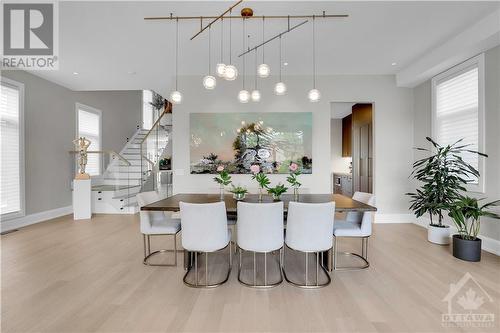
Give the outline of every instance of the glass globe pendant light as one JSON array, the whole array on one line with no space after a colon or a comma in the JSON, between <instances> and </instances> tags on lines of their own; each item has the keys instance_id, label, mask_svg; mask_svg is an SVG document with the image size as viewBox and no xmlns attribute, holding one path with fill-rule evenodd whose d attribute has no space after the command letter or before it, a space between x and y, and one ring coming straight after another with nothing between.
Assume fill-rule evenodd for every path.
<instances>
[{"instance_id":1,"label":"glass globe pendant light","mask_svg":"<svg viewBox=\"0 0 500 333\"><path fill-rule=\"evenodd\" d=\"M178 55L179 41L178 43L179 38L178 19L176 19L176 32L175 63L175 89L170 95L171 102L174 104L179 104L183 101L182 100L183 97L181 93L178 89Z\"/></svg>"},{"instance_id":2,"label":"glass globe pendant light","mask_svg":"<svg viewBox=\"0 0 500 333\"><path fill-rule=\"evenodd\" d=\"M312 49L313 67L313 89L311 89L308 93L308 99L312 102L317 102L321 99L321 95L318 89L316 89L316 69L315 48L315 16L313 16L312 35L312 41L313 45Z\"/></svg>"},{"instance_id":3,"label":"glass globe pendant light","mask_svg":"<svg viewBox=\"0 0 500 333\"><path fill-rule=\"evenodd\" d=\"M216 86L216 79L214 76L210 75L211 71L211 26L209 27L208 48L208 73L203 79L203 84L205 88L209 90L213 90Z\"/></svg>"},{"instance_id":4,"label":"glass globe pendant light","mask_svg":"<svg viewBox=\"0 0 500 333\"><path fill-rule=\"evenodd\" d=\"M285 95L287 90L286 84L282 81L282 37L280 34L279 39L279 67L280 65L279 72L279 81L275 86L274 90L276 95Z\"/></svg>"},{"instance_id":5,"label":"glass globe pendant light","mask_svg":"<svg viewBox=\"0 0 500 333\"><path fill-rule=\"evenodd\" d=\"M246 57L247 56L243 55L243 63L242 88L238 95L238 99L240 103L248 103L250 99L250 94L245 88L245 82L246 62ZM242 28L243 34L243 50L245 50L245 18L243 18L243 30Z\"/></svg>"},{"instance_id":6,"label":"glass globe pendant light","mask_svg":"<svg viewBox=\"0 0 500 333\"><path fill-rule=\"evenodd\" d=\"M262 49L262 64L260 64L257 68L257 74L262 78L267 78L270 74L270 68L265 62L265 53L264 51L265 47L263 44ZM263 16L262 27L262 41L264 44L265 24L265 19Z\"/></svg>"},{"instance_id":7,"label":"glass globe pendant light","mask_svg":"<svg viewBox=\"0 0 500 333\"><path fill-rule=\"evenodd\" d=\"M223 78L225 75L225 70L226 66L223 61L223 40L224 36L223 29L223 18L221 18L221 33L220 52L220 62L216 64L216 70L217 76Z\"/></svg>"},{"instance_id":8,"label":"glass globe pendant light","mask_svg":"<svg viewBox=\"0 0 500 333\"><path fill-rule=\"evenodd\" d=\"M255 75L254 80L254 89L251 93L251 100L254 102L259 102L261 98L261 96L260 92L257 88L257 75ZM257 62L257 49L255 49L255 65Z\"/></svg>"},{"instance_id":9,"label":"glass globe pendant light","mask_svg":"<svg viewBox=\"0 0 500 333\"><path fill-rule=\"evenodd\" d=\"M237 68L233 65L232 64L232 21L231 18L229 22L230 26L230 31L229 48L230 52L229 57L229 65L226 65L225 68L224 74L224 78L229 81L233 81L237 78L238 74L238 72ZM230 9L230 17L232 11Z\"/></svg>"}]
</instances>

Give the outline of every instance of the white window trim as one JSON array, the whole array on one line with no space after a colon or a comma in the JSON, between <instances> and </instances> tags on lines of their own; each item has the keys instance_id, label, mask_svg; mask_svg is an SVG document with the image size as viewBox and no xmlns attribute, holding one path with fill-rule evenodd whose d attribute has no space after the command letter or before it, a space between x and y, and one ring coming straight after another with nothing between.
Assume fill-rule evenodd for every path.
<instances>
[{"instance_id":1,"label":"white window trim","mask_svg":"<svg viewBox=\"0 0 500 333\"><path fill-rule=\"evenodd\" d=\"M482 53L441 73L432 78L431 83L432 114L431 115L431 129L432 137L435 138L437 132L436 125L436 93L435 93L437 84L444 80L454 76L456 76L466 71L471 67L477 65L478 69L478 118L479 116L478 123L478 151L485 153L486 152L485 139L486 135L485 130L485 77L484 53ZM485 184L486 177L485 158L481 156L478 161L478 169L480 176L478 180L478 184L468 184L464 187L470 192L481 193L485 193Z\"/></svg>"},{"instance_id":2,"label":"white window trim","mask_svg":"<svg viewBox=\"0 0 500 333\"><path fill-rule=\"evenodd\" d=\"M3 76L1 76L0 79L2 83L16 87L19 91L19 95L20 99L19 104L19 142L20 152L19 156L20 176L20 211L11 213L2 214L0 217L1 221L14 219L25 216L25 148L25 120L24 116L25 102L25 88L24 84L10 79Z\"/></svg>"},{"instance_id":3,"label":"white window trim","mask_svg":"<svg viewBox=\"0 0 500 333\"><path fill-rule=\"evenodd\" d=\"M75 139L79 139L79 110L82 110L91 113L97 114L99 117L99 128L100 148L101 151L103 146L102 127L102 111L87 105L76 102L75 105L75 116L76 124L75 128L76 130L75 135ZM104 169L103 164L104 166L104 161L103 154L101 154L99 175L91 176L91 178L97 178L102 177ZM78 170L76 164L75 166L75 172L79 171Z\"/></svg>"}]
</instances>

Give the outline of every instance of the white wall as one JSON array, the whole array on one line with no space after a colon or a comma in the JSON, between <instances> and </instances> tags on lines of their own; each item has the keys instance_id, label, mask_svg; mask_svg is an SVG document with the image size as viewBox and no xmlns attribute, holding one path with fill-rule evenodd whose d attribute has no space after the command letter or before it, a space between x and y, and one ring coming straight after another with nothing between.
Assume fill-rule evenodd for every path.
<instances>
[{"instance_id":1,"label":"white wall","mask_svg":"<svg viewBox=\"0 0 500 333\"><path fill-rule=\"evenodd\" d=\"M331 119L330 133L331 157L331 171L335 173L349 173L350 169L349 169L351 158L342 157L342 119Z\"/></svg>"},{"instance_id":2,"label":"white wall","mask_svg":"<svg viewBox=\"0 0 500 333\"><path fill-rule=\"evenodd\" d=\"M500 199L500 100L500 47L496 47L485 52L485 122L486 126L485 131L485 153L489 155L486 161L486 176L485 193L468 193L471 195L482 198L491 201ZM424 137L431 136L431 85L429 80L414 88L414 139L416 147L429 147ZM500 240L500 221L494 221L484 217L481 224L481 235L498 240ZM422 157L422 153L415 152L415 159ZM447 217L447 224L453 223Z\"/></svg>"},{"instance_id":3,"label":"white wall","mask_svg":"<svg viewBox=\"0 0 500 333\"><path fill-rule=\"evenodd\" d=\"M187 76L179 77L179 88L184 94L183 103L174 107L173 118L173 148L174 192L216 192L218 188L212 179L214 175L189 175L189 113L203 112L313 112L313 174L301 176L304 189L315 193L330 193L331 186L330 135L330 102L355 101L374 102L374 191L377 196L377 205L380 213L408 213L408 200L404 195L410 188L408 178L413 158L413 104L412 89L396 87L394 76L319 76L317 85L323 95L320 103L310 103L306 96L311 84L311 77L293 76L283 78L288 86L288 95L275 97L272 93L276 77L258 81L263 100L259 103L240 104L237 100L237 94L242 85L239 78L236 82L218 81L217 88L211 92L202 88L201 77ZM257 188L248 175L233 175L234 182L249 186L252 190ZM271 182L284 181L285 175L271 175ZM246 82L254 82L251 78Z\"/></svg>"}]
</instances>

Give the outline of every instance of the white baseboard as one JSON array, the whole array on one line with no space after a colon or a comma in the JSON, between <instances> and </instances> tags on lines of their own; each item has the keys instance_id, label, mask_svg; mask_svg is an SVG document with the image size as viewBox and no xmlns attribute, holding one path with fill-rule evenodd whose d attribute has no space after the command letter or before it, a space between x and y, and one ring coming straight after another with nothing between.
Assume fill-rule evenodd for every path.
<instances>
[{"instance_id":1,"label":"white baseboard","mask_svg":"<svg viewBox=\"0 0 500 333\"><path fill-rule=\"evenodd\" d=\"M66 215L72 214L73 210L72 206L63 207L41 212L28 215L18 218L0 222L1 232L3 232L19 228L52 219Z\"/></svg>"},{"instance_id":2,"label":"white baseboard","mask_svg":"<svg viewBox=\"0 0 500 333\"><path fill-rule=\"evenodd\" d=\"M415 219L414 215L410 214L393 214L375 213L375 216L374 223L414 223Z\"/></svg>"},{"instance_id":3,"label":"white baseboard","mask_svg":"<svg viewBox=\"0 0 500 333\"><path fill-rule=\"evenodd\" d=\"M482 250L492 253L496 255L500 256L500 241L495 239L490 238L483 235L479 235L482 241ZM421 218L415 219L414 220L414 224L418 225L422 227L427 228L430 222L430 219L422 217ZM450 238L453 234L457 233L457 229L452 225L450 225Z\"/></svg>"}]
</instances>

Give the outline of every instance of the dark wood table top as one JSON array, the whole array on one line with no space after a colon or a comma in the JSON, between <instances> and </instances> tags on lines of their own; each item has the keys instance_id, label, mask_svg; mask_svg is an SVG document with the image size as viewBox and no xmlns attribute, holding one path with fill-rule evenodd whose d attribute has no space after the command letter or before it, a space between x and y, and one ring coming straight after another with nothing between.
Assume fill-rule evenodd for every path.
<instances>
[{"instance_id":1,"label":"dark wood table top","mask_svg":"<svg viewBox=\"0 0 500 333\"><path fill-rule=\"evenodd\" d=\"M352 199L346 196L335 194L299 194L299 202L310 203L323 203L332 201L336 202L335 209L338 212L342 212L355 211L359 212L376 211L377 208ZM150 211L179 211L179 202L198 203L211 203L220 201L220 194L177 194L172 196L142 207L141 210ZM224 199L226 206L227 213L236 213L237 207L237 201L233 198L232 194L226 194ZM288 202L293 201L293 195L289 194L282 195L285 213L287 210ZM248 194L243 201L257 203L258 201L258 194ZM272 197L264 194L262 202L273 202Z\"/></svg>"}]
</instances>

